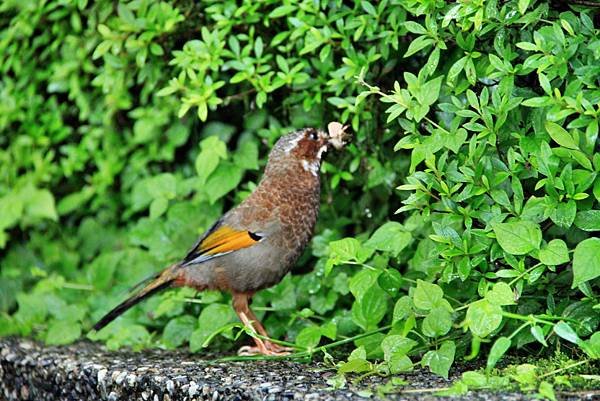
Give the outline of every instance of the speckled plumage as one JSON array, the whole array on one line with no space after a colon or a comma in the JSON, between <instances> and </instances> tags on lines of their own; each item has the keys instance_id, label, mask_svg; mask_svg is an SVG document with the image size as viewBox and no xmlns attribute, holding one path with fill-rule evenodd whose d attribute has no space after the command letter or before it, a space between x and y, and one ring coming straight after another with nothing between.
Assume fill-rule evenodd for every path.
<instances>
[{"instance_id":1,"label":"speckled plumage","mask_svg":"<svg viewBox=\"0 0 600 401\"><path fill-rule=\"evenodd\" d=\"M308 243L313 233L319 209L320 186L319 171L321 158L329 145L336 146L343 140L344 129L338 122L330 131L330 135L312 128L308 128L291 133L279 139L271 151L263 177L254 192L239 205L226 213L201 237L183 260L165 269L137 293L114 308L95 325L94 329L99 330L119 315L143 299L165 288L175 286L187 286L202 290L213 289L231 292L233 299L233 307L244 324L264 338L268 338L267 333L248 305L255 292L278 283L294 264ZM270 341L254 337L256 347L245 347L240 351L247 354L260 353L274 355L284 353L289 350Z\"/></svg>"},{"instance_id":2,"label":"speckled plumage","mask_svg":"<svg viewBox=\"0 0 600 401\"><path fill-rule=\"evenodd\" d=\"M223 216L218 224L264 234L265 238L257 244L199 264L186 266L177 284L195 287L200 290L211 289L251 293L278 283L294 264L311 238L319 210L320 179L302 166L302 160L292 151L285 151L304 131L299 131L281 138L272 150L263 177L254 192L238 206L232 209Z\"/></svg>"}]
</instances>

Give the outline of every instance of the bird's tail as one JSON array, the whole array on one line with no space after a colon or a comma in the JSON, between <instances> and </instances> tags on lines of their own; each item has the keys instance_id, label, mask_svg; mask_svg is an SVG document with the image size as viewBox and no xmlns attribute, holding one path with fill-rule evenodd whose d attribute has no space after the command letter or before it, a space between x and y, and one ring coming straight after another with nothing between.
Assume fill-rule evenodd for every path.
<instances>
[{"instance_id":1,"label":"bird's tail","mask_svg":"<svg viewBox=\"0 0 600 401\"><path fill-rule=\"evenodd\" d=\"M150 281L143 288L114 308L103 317L93 326L93 330L98 331L107 325L120 315L144 299L172 285L175 280L179 277L179 264L175 264L170 266L152 278L143 281L134 288L144 284L145 281Z\"/></svg>"}]
</instances>

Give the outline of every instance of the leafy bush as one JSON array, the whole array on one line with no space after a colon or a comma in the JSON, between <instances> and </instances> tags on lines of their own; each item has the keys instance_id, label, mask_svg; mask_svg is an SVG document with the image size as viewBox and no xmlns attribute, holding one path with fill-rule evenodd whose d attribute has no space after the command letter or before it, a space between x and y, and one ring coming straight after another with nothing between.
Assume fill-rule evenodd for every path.
<instances>
[{"instance_id":1,"label":"leafy bush","mask_svg":"<svg viewBox=\"0 0 600 401\"><path fill-rule=\"evenodd\" d=\"M242 200L255 187L271 144L292 127L320 126L334 119L351 124L356 138L343 152L331 155L323 167L323 200L317 234L294 274L256 296L254 305L274 337L285 338L310 354L350 342L356 347L338 371L398 373L420 364L445 377L455 360L485 355L491 369L508 349L571 348L583 360L600 358L599 306L600 246L600 155L598 151L600 43L596 9L525 0L444 3L439 1L321 2L234 1L122 2L80 1L36 3L9 1L0 5L0 161L0 245L3 249L0 288L0 334L32 335L51 344L69 343L84 335L96 319L125 297L128 287L179 258L223 211ZM226 294L181 289L163 293L143 303L105 329L87 336L113 347L183 346L199 352L210 339L214 348L233 349L236 321Z\"/></svg>"}]
</instances>

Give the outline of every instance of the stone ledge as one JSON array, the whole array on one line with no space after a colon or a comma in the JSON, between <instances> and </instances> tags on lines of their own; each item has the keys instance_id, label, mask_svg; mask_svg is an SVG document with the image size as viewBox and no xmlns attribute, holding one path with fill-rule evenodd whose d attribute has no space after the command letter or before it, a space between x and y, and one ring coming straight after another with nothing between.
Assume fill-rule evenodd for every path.
<instances>
[{"instance_id":1,"label":"stone ledge","mask_svg":"<svg viewBox=\"0 0 600 401\"><path fill-rule=\"evenodd\" d=\"M330 390L326 382L335 372L320 363L302 363L280 360L232 362L219 362L207 359L207 355L191 354L181 351L148 350L143 352L118 351L110 352L97 344L84 341L64 347L46 347L35 341L17 338L0 338L0 399L15 400L107 400L111 401L130 400L170 401L181 400L191 401L198 400L366 400L358 392L384 382L380 378L372 377L362 382L360 389L350 385L342 390ZM394 394L388 397L395 400L452 400L456 401L499 400L514 401L530 399L527 395L516 393L472 393L459 397L436 397L428 392ZM428 388L448 386L450 382L423 371L416 371L405 376L411 387ZM566 397L561 399L594 399ZM457 369L454 378L461 373Z\"/></svg>"}]
</instances>

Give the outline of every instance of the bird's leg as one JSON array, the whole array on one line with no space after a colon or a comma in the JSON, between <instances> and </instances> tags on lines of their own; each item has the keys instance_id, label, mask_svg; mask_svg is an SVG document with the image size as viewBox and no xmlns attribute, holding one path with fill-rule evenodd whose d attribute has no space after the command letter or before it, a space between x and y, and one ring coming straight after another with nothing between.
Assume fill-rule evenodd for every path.
<instances>
[{"instance_id":1,"label":"bird's leg","mask_svg":"<svg viewBox=\"0 0 600 401\"><path fill-rule=\"evenodd\" d=\"M248 316L251 321L253 326L259 334L267 338L270 338L266 330L249 306L248 308ZM271 351L277 352L279 354L284 354L282 355L288 354L294 351L294 348L282 346L273 342L269 340L265 340L264 343L267 348Z\"/></svg>"},{"instance_id":2,"label":"bird's leg","mask_svg":"<svg viewBox=\"0 0 600 401\"><path fill-rule=\"evenodd\" d=\"M255 347L247 346L241 347L238 352L239 355L254 355L258 354L269 355L287 355L294 349L280 346L268 340L268 335L264 327L250 308L248 300L252 295L240 293L233 293L233 307L236 313L244 325L250 329L253 333L257 333L266 338L267 340L263 340L257 337L252 337L256 345Z\"/></svg>"}]
</instances>

